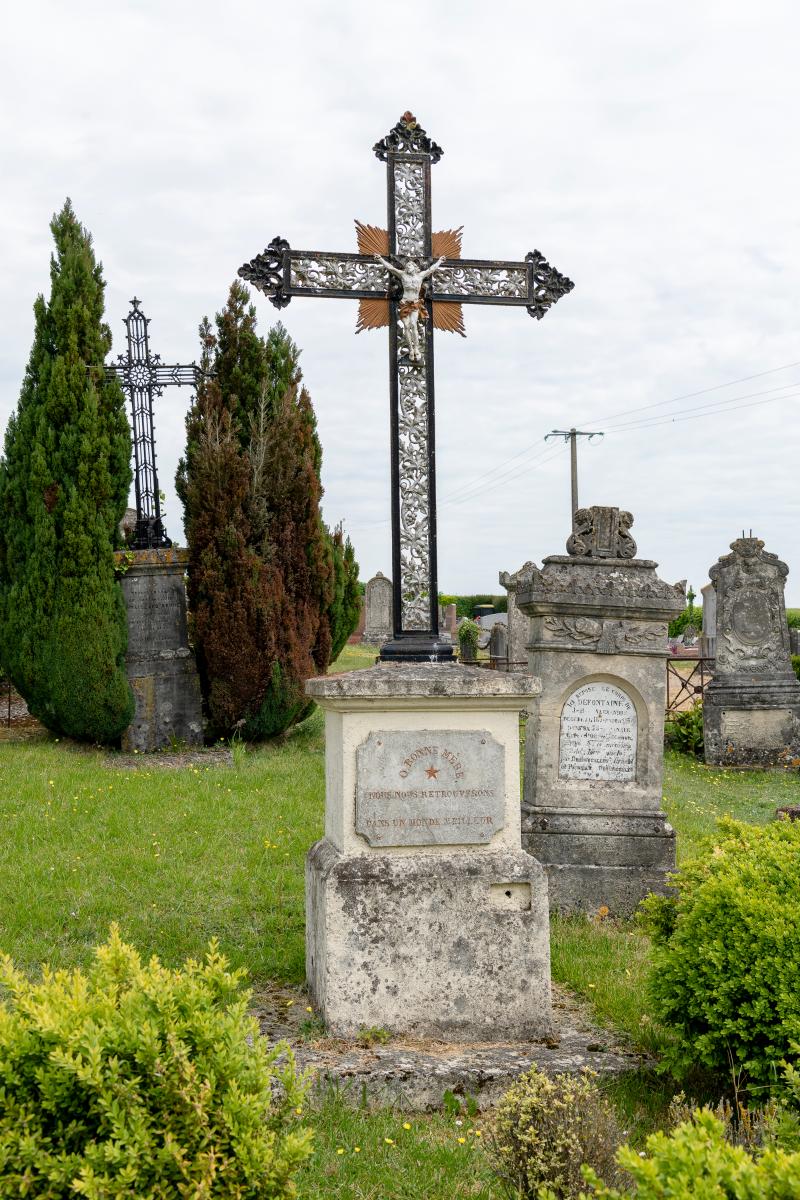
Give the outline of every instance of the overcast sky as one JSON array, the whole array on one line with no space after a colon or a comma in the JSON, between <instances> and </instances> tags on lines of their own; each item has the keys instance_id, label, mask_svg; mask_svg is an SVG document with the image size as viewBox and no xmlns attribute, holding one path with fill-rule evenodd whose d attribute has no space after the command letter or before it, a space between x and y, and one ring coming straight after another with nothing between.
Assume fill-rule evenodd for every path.
<instances>
[{"instance_id":1,"label":"overcast sky","mask_svg":"<svg viewBox=\"0 0 800 1200\"><path fill-rule=\"evenodd\" d=\"M498 591L497 572L562 551L569 531L569 461L564 447L542 441L552 428L605 429L605 440L580 448L580 501L629 508L641 556L657 559L667 580L687 577L699 591L711 565L745 526L791 566L786 599L800 605L800 550L798 546L800 197L798 151L800 8L787 2L602 0L364 3L145 0L59 3L34 0L6 14L0 57L0 139L3 166L0 297L0 428L15 406L32 338L34 296L49 287L50 216L70 195L104 265L115 354L124 348L123 318L135 293L151 320L151 346L167 363L198 358L197 323L221 308L237 269L279 233L300 249L355 250L353 219L385 222L385 169L370 150L409 107L446 153L432 171L434 229L463 224L465 256L519 259L536 247L576 285L540 323L518 308L467 307L467 341L445 333L436 336L440 589L449 592ZM325 519L346 524L365 578L390 566L387 340L384 331L354 337L356 303L298 298L280 316L299 346L324 448ZM173 476L183 445L187 390L168 389L156 413L158 461L168 533L183 538ZM254 294L264 332L278 315L265 297Z\"/></svg>"}]
</instances>

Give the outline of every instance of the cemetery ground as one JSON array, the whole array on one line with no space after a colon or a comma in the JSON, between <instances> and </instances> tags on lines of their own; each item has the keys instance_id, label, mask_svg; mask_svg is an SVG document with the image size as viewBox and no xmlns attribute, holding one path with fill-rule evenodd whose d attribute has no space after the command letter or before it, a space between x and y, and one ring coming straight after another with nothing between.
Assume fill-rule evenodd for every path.
<instances>
[{"instance_id":1,"label":"cemetery ground","mask_svg":"<svg viewBox=\"0 0 800 1200\"><path fill-rule=\"evenodd\" d=\"M324 735L320 711L284 739L257 749L234 743L226 754L116 756L39 734L0 742L0 807L5 834L0 851L0 948L27 970L85 964L113 920L144 956L155 953L171 965L202 954L210 938L216 938L234 966L247 968L258 1006L285 1009L285 1020L300 1039L317 1039L322 1031L302 988L304 969L303 863L308 846L322 834L324 798ZM316 1132L316 1152L298 1179L300 1195L340 1197L498 1197L503 1194L482 1146L491 1135L491 1117L451 1105L437 1114L413 1115L348 1105L334 1091L307 1114ZM649 941L634 923L598 918L554 920L552 930L553 980L584 1004L596 1022L651 1058L657 1057L666 1034L649 1016L645 982ZM798 771L740 772L709 768L682 755L667 753L663 804L678 833L679 862L690 856L724 813L758 824L771 820L778 805L800 802ZM640 1140L663 1116L674 1086L648 1067L606 1084L635 1140ZM364 646L347 646L335 670L371 665L375 652Z\"/></svg>"}]
</instances>

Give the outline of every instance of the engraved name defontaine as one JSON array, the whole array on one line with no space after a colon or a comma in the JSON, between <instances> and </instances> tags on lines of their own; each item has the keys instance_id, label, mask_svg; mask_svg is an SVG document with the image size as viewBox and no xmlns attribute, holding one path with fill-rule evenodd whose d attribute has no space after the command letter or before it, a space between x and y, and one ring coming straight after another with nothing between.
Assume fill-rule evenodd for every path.
<instances>
[{"instance_id":1,"label":"engraved name defontaine","mask_svg":"<svg viewBox=\"0 0 800 1200\"><path fill-rule=\"evenodd\" d=\"M486 843L504 826L504 748L486 731L375 731L357 748L357 768L355 830L373 846L391 846Z\"/></svg>"},{"instance_id":2,"label":"engraved name defontaine","mask_svg":"<svg viewBox=\"0 0 800 1200\"><path fill-rule=\"evenodd\" d=\"M626 693L612 684L593 682L578 688L567 700L562 711L560 729L559 778L618 781L626 781L635 779L638 724L634 703Z\"/></svg>"}]
</instances>

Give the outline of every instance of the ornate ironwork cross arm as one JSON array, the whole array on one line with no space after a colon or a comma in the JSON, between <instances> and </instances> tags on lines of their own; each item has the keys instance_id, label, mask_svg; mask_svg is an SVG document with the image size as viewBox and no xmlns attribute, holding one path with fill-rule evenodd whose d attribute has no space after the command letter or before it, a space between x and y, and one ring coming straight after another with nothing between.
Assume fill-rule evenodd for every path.
<instances>
[{"instance_id":1,"label":"ornate ironwork cross arm","mask_svg":"<svg viewBox=\"0 0 800 1200\"><path fill-rule=\"evenodd\" d=\"M285 239L276 236L264 252L240 268L238 274L261 290L277 308L284 308L294 296L313 296L323 298L369 299L378 296L394 295L397 289L386 268L372 255L293 250ZM538 250L534 250L521 262L497 260L444 258L432 278L431 298L435 303L507 305L525 307L531 316L541 319L553 304L574 287L574 283L550 265Z\"/></svg>"},{"instance_id":2,"label":"ornate ironwork cross arm","mask_svg":"<svg viewBox=\"0 0 800 1200\"><path fill-rule=\"evenodd\" d=\"M263 253L239 269L238 275L252 283L267 296L275 307L283 309L297 295L336 298L360 299L386 295L389 289L389 275L386 269L377 262L374 256L351 253L332 253L291 249L285 239L275 237Z\"/></svg>"},{"instance_id":3,"label":"ornate ironwork cross arm","mask_svg":"<svg viewBox=\"0 0 800 1200\"><path fill-rule=\"evenodd\" d=\"M539 320L543 317L552 305L574 288L574 282L550 265L544 256L537 249L526 254L532 298L530 305L526 305L529 315Z\"/></svg>"},{"instance_id":4,"label":"ornate ironwork cross arm","mask_svg":"<svg viewBox=\"0 0 800 1200\"><path fill-rule=\"evenodd\" d=\"M149 366L143 363L129 363L126 355L118 355L118 363L105 365L104 370L107 377L118 379L123 389L128 390L132 388L151 388L154 394L160 396L166 386L186 386L195 387L204 376L204 372L196 363L184 364L161 364L159 355L152 355Z\"/></svg>"}]
</instances>

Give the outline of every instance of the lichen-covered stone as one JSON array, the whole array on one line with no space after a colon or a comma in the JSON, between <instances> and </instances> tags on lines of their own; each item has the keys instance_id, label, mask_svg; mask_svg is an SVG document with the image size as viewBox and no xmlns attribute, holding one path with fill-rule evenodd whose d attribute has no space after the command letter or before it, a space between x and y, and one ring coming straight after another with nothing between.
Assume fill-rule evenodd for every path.
<instances>
[{"instance_id":1,"label":"lichen-covered stone","mask_svg":"<svg viewBox=\"0 0 800 1200\"><path fill-rule=\"evenodd\" d=\"M716 658L714 678L705 693L703 712L706 762L722 765L731 764L775 765L800 754L800 685L792 669L783 590L789 567L774 554L765 551L761 539L740 537L731 544L732 553L722 557L708 572L716 595Z\"/></svg>"},{"instance_id":2,"label":"lichen-covered stone","mask_svg":"<svg viewBox=\"0 0 800 1200\"><path fill-rule=\"evenodd\" d=\"M310 680L307 691L324 707L326 720L326 835L308 854L306 873L306 964L309 987L329 1030L338 1036L354 1036L361 1027L379 1026L417 1036L462 1041L547 1036L551 1023L547 881L540 865L520 848L519 716L539 690L539 681L526 674L506 674L451 664L380 664L370 669Z\"/></svg>"},{"instance_id":3,"label":"lichen-covered stone","mask_svg":"<svg viewBox=\"0 0 800 1200\"><path fill-rule=\"evenodd\" d=\"M542 695L528 722L523 809L523 846L547 867L551 910L595 912L602 906L617 914L630 914L649 891L662 889L675 863L675 836L662 810L663 732L668 621L685 607L684 588L659 579L654 561L610 556L616 547L631 553L630 515L613 508L582 510L585 519L570 540L571 554L546 558L541 570L533 566L516 594L517 604L530 619L529 670L541 679Z\"/></svg>"},{"instance_id":4,"label":"lichen-covered stone","mask_svg":"<svg viewBox=\"0 0 800 1200\"><path fill-rule=\"evenodd\" d=\"M127 676L135 697L135 716L122 738L123 751L159 751L176 742L199 746L203 740L202 702L195 660L188 643L184 575L188 556L186 551L167 549L120 552L117 557L128 620Z\"/></svg>"}]
</instances>

